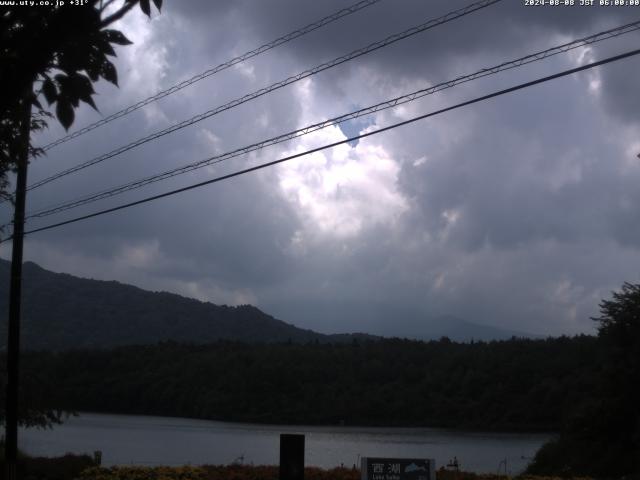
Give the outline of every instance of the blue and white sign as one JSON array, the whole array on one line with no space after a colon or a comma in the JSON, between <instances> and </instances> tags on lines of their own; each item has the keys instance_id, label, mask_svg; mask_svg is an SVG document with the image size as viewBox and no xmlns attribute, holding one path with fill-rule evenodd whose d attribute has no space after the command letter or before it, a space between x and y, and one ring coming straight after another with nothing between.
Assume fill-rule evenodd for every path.
<instances>
[{"instance_id":1,"label":"blue and white sign","mask_svg":"<svg viewBox=\"0 0 640 480\"><path fill-rule=\"evenodd\" d=\"M431 459L384 458L363 457L361 460L361 480L435 480L435 461Z\"/></svg>"}]
</instances>

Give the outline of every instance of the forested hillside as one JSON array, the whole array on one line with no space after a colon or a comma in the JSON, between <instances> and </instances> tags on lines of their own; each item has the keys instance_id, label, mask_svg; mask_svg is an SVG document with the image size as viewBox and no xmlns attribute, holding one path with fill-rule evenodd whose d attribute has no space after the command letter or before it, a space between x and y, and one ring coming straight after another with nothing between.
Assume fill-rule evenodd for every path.
<instances>
[{"instance_id":1,"label":"forested hillside","mask_svg":"<svg viewBox=\"0 0 640 480\"><path fill-rule=\"evenodd\" d=\"M41 349L62 350L72 348L110 348L123 345L152 344L168 340L183 342L205 343L220 340L236 340L248 342L305 342L318 340L324 342L352 341L352 335L325 335L309 330L301 329L272 317L251 305L236 306L216 305L170 293L146 291L136 287L113 281L108 282L81 278L48 271L31 262L25 262L24 267L22 322L22 346L26 349L36 350ZM9 270L9 262L0 259L0 312L7 312ZM0 328L6 329L6 315L0 315ZM6 345L6 335L0 335L0 349ZM366 335L355 334L356 338L374 338Z\"/></svg>"},{"instance_id":2,"label":"forested hillside","mask_svg":"<svg viewBox=\"0 0 640 480\"><path fill-rule=\"evenodd\" d=\"M273 423L430 426L507 430L555 430L591 396L594 378L599 362L595 337L581 337L541 340L519 340L485 343L459 344L445 340L427 343L403 340L388 340L347 344L287 344L253 345L225 342L208 345L184 345L166 343L155 346L125 347L110 351L87 350L55 353L29 353L23 358L25 388L51 406L74 410L195 417L220 420Z\"/></svg>"}]
</instances>

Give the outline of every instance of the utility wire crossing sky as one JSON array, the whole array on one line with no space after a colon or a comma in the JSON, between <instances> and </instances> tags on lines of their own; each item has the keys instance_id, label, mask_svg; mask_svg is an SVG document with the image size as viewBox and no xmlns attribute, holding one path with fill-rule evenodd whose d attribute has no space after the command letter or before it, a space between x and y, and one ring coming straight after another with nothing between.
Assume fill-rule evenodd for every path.
<instances>
[{"instance_id":1,"label":"utility wire crossing sky","mask_svg":"<svg viewBox=\"0 0 640 480\"><path fill-rule=\"evenodd\" d=\"M298 158L378 134L453 110L458 108L476 103L562 77L640 54L640 49L638 49L578 67L502 90L449 107L415 117L408 120L384 127L330 144L246 169L186 187L150 197L123 205L79 217L69 220L31 230L25 231L25 235L44 231L128 208L215 183ZM2 241L8 241L10 238Z\"/></svg>"},{"instance_id":2,"label":"utility wire crossing sky","mask_svg":"<svg viewBox=\"0 0 640 480\"><path fill-rule=\"evenodd\" d=\"M29 185L27 190L32 190L53 181L121 154L146 143L195 124L216 115L296 82L385 47L437 26L442 25L484 8L503 0L481 0L466 7L448 13L444 15L390 36L344 55L289 77L212 109L132 142L66 170Z\"/></svg>"},{"instance_id":3,"label":"utility wire crossing sky","mask_svg":"<svg viewBox=\"0 0 640 480\"><path fill-rule=\"evenodd\" d=\"M640 21L634 22L567 43L494 66L481 69L474 73L458 77L448 81L404 95L321 122L222 154L213 156L193 163L138 180L107 190L27 214L26 219L45 217L123 193L162 180L208 166L273 145L299 137L330 126L351 120L383 110L401 105L455 86L463 83L542 60L558 54L635 31L640 28Z\"/></svg>"}]
</instances>

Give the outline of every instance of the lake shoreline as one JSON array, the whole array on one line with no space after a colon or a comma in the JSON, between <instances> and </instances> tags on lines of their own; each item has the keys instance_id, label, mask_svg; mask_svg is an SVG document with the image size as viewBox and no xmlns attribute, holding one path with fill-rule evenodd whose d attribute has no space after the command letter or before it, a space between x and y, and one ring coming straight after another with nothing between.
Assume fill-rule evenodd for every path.
<instances>
[{"instance_id":1,"label":"lake shoreline","mask_svg":"<svg viewBox=\"0 0 640 480\"><path fill-rule=\"evenodd\" d=\"M551 436L555 436L559 434L558 430L547 428L531 426L514 427L510 429L500 428L488 428L484 426L460 425L452 426L445 423L438 425L422 425L395 423L371 424L349 423L334 424L328 423L286 423L236 420L232 419L163 415L151 413L125 412L109 410L101 411L78 411L71 414L84 415L120 415L156 418L179 419L214 422L218 423L291 429L317 428L339 429L344 428L356 429L360 428L367 429L430 430L448 431L452 432L510 434L539 434Z\"/></svg>"},{"instance_id":2,"label":"lake shoreline","mask_svg":"<svg viewBox=\"0 0 640 480\"><path fill-rule=\"evenodd\" d=\"M80 454L101 451L104 466L131 465L135 466L174 465L222 465L236 462L258 465L277 465L279 460L279 442L281 433L301 433L305 435L305 463L323 468L358 465L362 456L391 457L435 458L437 467L444 465L456 455L464 469L485 473L495 472L502 461L507 457L509 471L521 472L540 447L551 436L535 433L500 433L465 431L431 428L388 428L353 426L294 426L234 423L172 417L110 415L85 412L50 430L21 429L19 437L20 448L28 454L35 456L59 456L69 452Z\"/></svg>"}]
</instances>

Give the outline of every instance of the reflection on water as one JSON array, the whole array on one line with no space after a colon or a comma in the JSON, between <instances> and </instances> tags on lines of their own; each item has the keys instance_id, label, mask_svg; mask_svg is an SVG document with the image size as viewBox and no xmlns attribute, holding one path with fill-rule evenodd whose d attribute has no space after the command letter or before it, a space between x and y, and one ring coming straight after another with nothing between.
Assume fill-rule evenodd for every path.
<instances>
[{"instance_id":1,"label":"reflection on water","mask_svg":"<svg viewBox=\"0 0 640 480\"><path fill-rule=\"evenodd\" d=\"M71 418L63 425L47 431L27 429L20 432L20 447L29 454L46 456L61 455L68 452L85 453L102 450L103 465L170 465L227 464L239 459L252 464L277 464L279 457L279 433L302 433L306 435L305 463L326 468L357 465L362 456L435 458L437 469L456 456L464 470L483 472L495 472L507 462L507 471L513 474L521 471L549 435L539 434L511 434L466 432L436 429L344 427L273 426L227 423L179 418L115 415L83 413L78 417Z\"/></svg>"}]
</instances>

